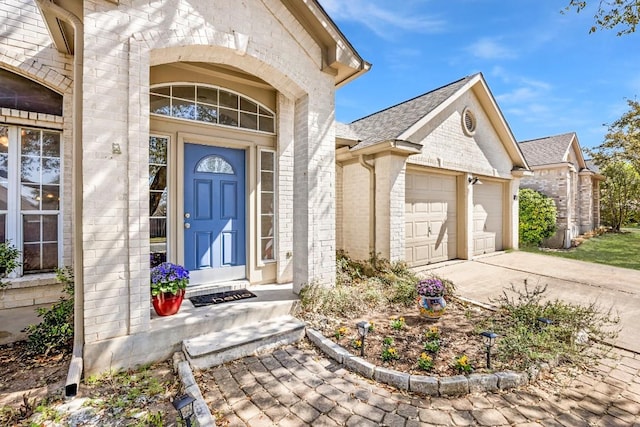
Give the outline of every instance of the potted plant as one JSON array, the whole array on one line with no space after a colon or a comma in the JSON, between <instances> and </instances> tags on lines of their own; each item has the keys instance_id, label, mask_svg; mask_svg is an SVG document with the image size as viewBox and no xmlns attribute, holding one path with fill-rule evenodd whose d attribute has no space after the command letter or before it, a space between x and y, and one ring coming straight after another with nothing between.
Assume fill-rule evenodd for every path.
<instances>
[{"instance_id":1,"label":"potted plant","mask_svg":"<svg viewBox=\"0 0 640 427\"><path fill-rule=\"evenodd\" d=\"M161 316L167 316L177 313L183 300L186 287L189 282L189 272L182 266L168 262L164 262L151 269L150 286L152 301L156 313Z\"/></svg>"},{"instance_id":2,"label":"potted plant","mask_svg":"<svg viewBox=\"0 0 640 427\"><path fill-rule=\"evenodd\" d=\"M417 283L416 288L418 295L418 304L421 316L435 319L440 317L444 314L446 306L446 302L444 298L445 291L445 287L441 280L437 278L430 278L421 280Z\"/></svg>"},{"instance_id":3,"label":"potted plant","mask_svg":"<svg viewBox=\"0 0 640 427\"><path fill-rule=\"evenodd\" d=\"M20 251L12 245L8 240L4 242L0 243L0 289L7 287L10 283L3 280L5 278L14 270L22 264L19 261L20 255Z\"/></svg>"}]
</instances>

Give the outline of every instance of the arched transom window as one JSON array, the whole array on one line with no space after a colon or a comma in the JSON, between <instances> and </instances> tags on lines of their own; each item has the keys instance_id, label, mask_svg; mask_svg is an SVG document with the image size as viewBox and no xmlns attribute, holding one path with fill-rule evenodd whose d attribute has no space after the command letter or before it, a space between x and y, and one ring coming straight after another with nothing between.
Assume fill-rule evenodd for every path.
<instances>
[{"instance_id":1,"label":"arched transom window","mask_svg":"<svg viewBox=\"0 0 640 427\"><path fill-rule=\"evenodd\" d=\"M274 133L275 125L275 114L269 109L257 102L237 93L219 87L189 84L154 85L150 91L150 112L154 114L189 120L259 131L263 132Z\"/></svg>"}]
</instances>

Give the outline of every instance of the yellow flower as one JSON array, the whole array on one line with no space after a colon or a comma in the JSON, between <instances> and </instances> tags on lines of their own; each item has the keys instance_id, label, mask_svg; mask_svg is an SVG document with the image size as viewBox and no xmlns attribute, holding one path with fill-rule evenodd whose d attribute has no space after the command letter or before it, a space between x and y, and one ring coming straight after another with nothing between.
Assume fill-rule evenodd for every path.
<instances>
[{"instance_id":1,"label":"yellow flower","mask_svg":"<svg viewBox=\"0 0 640 427\"><path fill-rule=\"evenodd\" d=\"M436 326L431 326L429 329L429 331L433 334L435 334L439 332L438 327Z\"/></svg>"},{"instance_id":2,"label":"yellow flower","mask_svg":"<svg viewBox=\"0 0 640 427\"><path fill-rule=\"evenodd\" d=\"M420 359L421 359L425 361L430 361L433 359L430 356L423 352L422 354L421 352Z\"/></svg>"},{"instance_id":3,"label":"yellow flower","mask_svg":"<svg viewBox=\"0 0 640 427\"><path fill-rule=\"evenodd\" d=\"M394 348L392 347L388 349L389 354L394 355L398 354L397 353L397 350Z\"/></svg>"}]
</instances>

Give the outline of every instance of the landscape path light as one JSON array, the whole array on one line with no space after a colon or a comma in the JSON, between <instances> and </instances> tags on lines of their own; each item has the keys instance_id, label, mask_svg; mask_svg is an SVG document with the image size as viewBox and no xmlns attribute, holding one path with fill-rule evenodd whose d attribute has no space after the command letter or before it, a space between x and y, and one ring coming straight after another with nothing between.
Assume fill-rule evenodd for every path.
<instances>
[{"instance_id":1,"label":"landscape path light","mask_svg":"<svg viewBox=\"0 0 640 427\"><path fill-rule=\"evenodd\" d=\"M487 368L491 370L491 349L495 343L495 341L498 336L497 334L491 331L484 331L479 334L483 337L485 346L486 346L487 360Z\"/></svg>"},{"instance_id":2,"label":"landscape path light","mask_svg":"<svg viewBox=\"0 0 640 427\"><path fill-rule=\"evenodd\" d=\"M362 357L364 356L365 338L369 331L370 326L371 326L369 322L365 321L361 321L356 324L358 331L359 336L361 340L361 349L360 347Z\"/></svg>"},{"instance_id":3,"label":"landscape path light","mask_svg":"<svg viewBox=\"0 0 640 427\"><path fill-rule=\"evenodd\" d=\"M173 405L175 409L176 409L178 413L180 418L184 423L185 427L190 427L195 426L195 417L194 406L195 398L188 394L184 394L173 399Z\"/></svg>"},{"instance_id":4,"label":"landscape path light","mask_svg":"<svg viewBox=\"0 0 640 427\"><path fill-rule=\"evenodd\" d=\"M538 317L537 319L539 326L540 324L541 329L543 329L547 327L552 324L553 324L553 321L548 318L544 317Z\"/></svg>"}]
</instances>

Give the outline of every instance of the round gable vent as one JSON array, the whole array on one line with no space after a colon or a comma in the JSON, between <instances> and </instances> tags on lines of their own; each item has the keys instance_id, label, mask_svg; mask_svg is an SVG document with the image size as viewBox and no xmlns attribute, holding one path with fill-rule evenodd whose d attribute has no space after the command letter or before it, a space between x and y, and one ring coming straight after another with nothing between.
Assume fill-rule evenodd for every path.
<instances>
[{"instance_id":1,"label":"round gable vent","mask_svg":"<svg viewBox=\"0 0 640 427\"><path fill-rule=\"evenodd\" d=\"M464 131L468 136L472 136L475 132L477 123L474 115L468 108L464 108L462 115L462 126Z\"/></svg>"}]
</instances>

